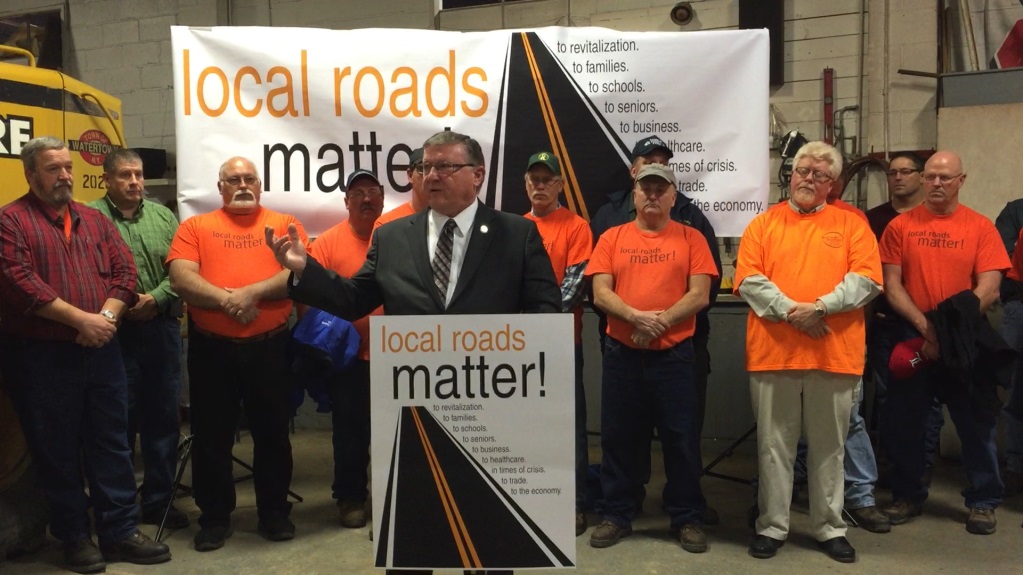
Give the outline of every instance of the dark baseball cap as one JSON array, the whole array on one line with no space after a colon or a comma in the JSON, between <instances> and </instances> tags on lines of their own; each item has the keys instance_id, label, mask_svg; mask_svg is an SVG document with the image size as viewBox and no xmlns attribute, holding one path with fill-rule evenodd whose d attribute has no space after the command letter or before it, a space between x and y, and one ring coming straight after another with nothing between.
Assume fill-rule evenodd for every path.
<instances>
[{"instance_id":1,"label":"dark baseball cap","mask_svg":"<svg viewBox=\"0 0 1023 575\"><path fill-rule=\"evenodd\" d=\"M347 178L345 186L346 190L352 186L353 182L357 179L361 177L368 177L372 179L376 184L380 185L379 179L377 177L372 171L363 169L359 169L351 173Z\"/></svg>"},{"instance_id":2,"label":"dark baseball cap","mask_svg":"<svg viewBox=\"0 0 1023 575\"><path fill-rule=\"evenodd\" d=\"M423 159L423 148L422 147L414 149L410 152L409 157L409 164L410 168L422 163Z\"/></svg>"},{"instance_id":3,"label":"dark baseball cap","mask_svg":"<svg viewBox=\"0 0 1023 575\"><path fill-rule=\"evenodd\" d=\"M527 166L527 171L534 166L538 164L541 164L549 168L554 174L560 176L561 174L560 165L556 156L550 152L542 151L534 154L530 157Z\"/></svg>"},{"instance_id":4,"label":"dark baseball cap","mask_svg":"<svg viewBox=\"0 0 1023 575\"><path fill-rule=\"evenodd\" d=\"M673 157L673 153L666 143L658 135L652 135L638 141L635 145L632 151L633 160L637 157L649 154L658 149L663 149L667 154L669 159Z\"/></svg>"}]
</instances>

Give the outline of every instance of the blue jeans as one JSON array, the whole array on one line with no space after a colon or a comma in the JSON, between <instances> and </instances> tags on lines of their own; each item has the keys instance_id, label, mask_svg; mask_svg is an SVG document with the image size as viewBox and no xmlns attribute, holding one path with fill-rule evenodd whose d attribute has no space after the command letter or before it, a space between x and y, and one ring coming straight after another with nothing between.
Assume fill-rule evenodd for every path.
<instances>
[{"instance_id":1,"label":"blue jeans","mask_svg":"<svg viewBox=\"0 0 1023 575\"><path fill-rule=\"evenodd\" d=\"M863 387L861 382L851 409L849 429L845 443L844 469L845 473L845 504L848 508L857 509L875 505L874 488L878 478L878 472L873 448L866 430L865 422L860 412L863 395Z\"/></svg>"},{"instance_id":2,"label":"blue jeans","mask_svg":"<svg viewBox=\"0 0 1023 575\"><path fill-rule=\"evenodd\" d=\"M119 328L118 337L121 346L128 386L129 431L128 444L134 445L136 430L141 436L141 449L145 470L141 493L141 508L163 508L173 497L173 482L177 460L177 447L180 435L178 410L181 382L181 357L182 343L178 318L160 315L147 322L124 321Z\"/></svg>"},{"instance_id":3,"label":"blue jeans","mask_svg":"<svg viewBox=\"0 0 1023 575\"><path fill-rule=\"evenodd\" d=\"M929 425L929 417L936 399L945 403L953 420L962 445L961 460L969 484L962 492L967 507L995 509L1002 502L1003 486L999 472L995 439L996 421L984 422L973 415L968 389L958 383L947 383L943 380L951 375L939 362L924 368L916 376L900 381L893 381L889 389L884 415L890 435L887 439L887 447L893 470L892 484L893 498L919 504L927 499L928 490L921 480L926 466L926 437ZM936 394L935 389L944 390L939 398Z\"/></svg>"},{"instance_id":4,"label":"blue jeans","mask_svg":"<svg viewBox=\"0 0 1023 575\"><path fill-rule=\"evenodd\" d=\"M709 338L708 333L698 334L692 337L694 352L693 376L695 385L697 412L697 434L698 438L697 447L700 451L700 457L702 462L702 447L700 440L703 434L707 393L707 385L710 371ZM654 435L654 425L651 426L645 449L641 452L644 459L643 465L646 470L639 490L635 496L639 499L645 498L645 485L649 483L651 476L651 469L650 448Z\"/></svg>"},{"instance_id":5,"label":"blue jeans","mask_svg":"<svg viewBox=\"0 0 1023 575\"><path fill-rule=\"evenodd\" d=\"M1023 386L1020 382L1023 377L1023 370L1017 358L1013 368L1011 385L1005 411L1003 412L1006 429L1006 466L1008 470L1017 473L1023 473ZM1023 301L1015 300L1004 304L1003 309L1001 334L1010 347L1018 352L1023 352Z\"/></svg>"},{"instance_id":6,"label":"blue jeans","mask_svg":"<svg viewBox=\"0 0 1023 575\"><path fill-rule=\"evenodd\" d=\"M332 421L332 438L334 465L333 498L343 501L365 502L368 497L368 473L370 438L370 362L357 359L349 369L332 377L327 385L333 405L331 417Z\"/></svg>"},{"instance_id":7,"label":"blue jeans","mask_svg":"<svg viewBox=\"0 0 1023 575\"><path fill-rule=\"evenodd\" d=\"M702 467L697 428L697 396L693 379L694 350L690 339L668 349L660 351L633 349L608 336L605 345L602 374L601 444L603 453L601 475L605 518L622 525L630 524L635 514L634 497L641 486L644 473L642 451L647 444L651 422L656 425L661 439L666 479L663 502L665 511L670 515L672 528L701 523L706 504L700 485Z\"/></svg>"},{"instance_id":8,"label":"blue jeans","mask_svg":"<svg viewBox=\"0 0 1023 575\"><path fill-rule=\"evenodd\" d=\"M135 532L138 509L135 503L136 487L127 441L127 385L119 346L116 339L101 348L86 348L71 342L34 341L4 337L0 342L0 366L22 425L31 454L38 468L36 478L48 502L50 531L54 536L67 544L90 537L89 506L93 509L97 534L101 544L112 544ZM84 490L87 477L89 490L88 496Z\"/></svg>"}]
</instances>

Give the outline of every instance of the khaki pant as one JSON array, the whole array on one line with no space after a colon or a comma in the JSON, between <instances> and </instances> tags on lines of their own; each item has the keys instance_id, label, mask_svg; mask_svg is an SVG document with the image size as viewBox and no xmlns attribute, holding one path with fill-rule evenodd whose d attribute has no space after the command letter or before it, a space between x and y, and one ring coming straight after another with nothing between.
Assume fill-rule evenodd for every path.
<instances>
[{"instance_id":1,"label":"khaki pant","mask_svg":"<svg viewBox=\"0 0 1023 575\"><path fill-rule=\"evenodd\" d=\"M850 411L860 376L830 373L816 370L792 370L788 371L756 372L750 373L750 390L754 413L757 419L759 482L758 502L760 513L756 523L756 533L780 540L787 539L793 483L793 469L798 441L801 435L806 438L808 445L807 465L811 527L814 537L820 542L845 535L847 526L842 517L844 498L844 444L848 431Z\"/></svg>"}]
</instances>

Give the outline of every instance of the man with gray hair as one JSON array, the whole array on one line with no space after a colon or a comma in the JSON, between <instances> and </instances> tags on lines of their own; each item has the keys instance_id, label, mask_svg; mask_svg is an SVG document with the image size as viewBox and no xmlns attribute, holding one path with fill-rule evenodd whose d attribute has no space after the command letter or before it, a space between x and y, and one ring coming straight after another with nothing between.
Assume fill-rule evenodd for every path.
<instances>
[{"instance_id":1,"label":"man with gray hair","mask_svg":"<svg viewBox=\"0 0 1023 575\"><path fill-rule=\"evenodd\" d=\"M856 552L845 537L847 527L842 515L844 496L844 444L849 428L850 413L863 371L865 350L864 306L881 292L881 267L875 238L864 218L828 205L826 199L841 170L841 157L835 148L822 142L810 142L797 151L790 187L791 198L753 219L742 236L736 266L735 291L751 305L747 325L747 363L753 407L757 420L759 481L757 534L748 551L752 557L772 558L787 539L796 447L802 431L807 439L811 525L819 545L831 558L841 562L854 562Z\"/></svg>"},{"instance_id":2,"label":"man with gray hair","mask_svg":"<svg viewBox=\"0 0 1023 575\"><path fill-rule=\"evenodd\" d=\"M63 542L67 568L82 574L103 571L108 560L150 564L170 560L169 547L153 541L137 529L136 486L127 443L127 383L117 336L120 319L136 302L136 274L130 252L112 223L96 210L73 201L73 164L66 143L52 136L30 140L20 151L30 192L0 209L0 356L0 366L39 471L37 479L48 501L50 532ZM100 548L91 539L89 509L91 505ZM89 492L82 491L87 477Z\"/></svg>"}]
</instances>

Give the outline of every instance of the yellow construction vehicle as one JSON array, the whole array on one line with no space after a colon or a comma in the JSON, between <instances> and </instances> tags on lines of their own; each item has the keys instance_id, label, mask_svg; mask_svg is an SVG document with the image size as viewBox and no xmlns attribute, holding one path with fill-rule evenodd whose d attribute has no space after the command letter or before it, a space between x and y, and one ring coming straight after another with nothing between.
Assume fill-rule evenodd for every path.
<instances>
[{"instance_id":1,"label":"yellow construction vehicle","mask_svg":"<svg viewBox=\"0 0 1023 575\"><path fill-rule=\"evenodd\" d=\"M37 67L33 53L15 47L0 45L0 57L24 59L23 64L0 59L0 207L29 191L20 157L21 147L34 137L55 136L67 142L74 166L74 192L76 200L85 202L101 197L105 192L101 178L103 161L107 152L124 146L120 100L58 71Z\"/></svg>"}]
</instances>

